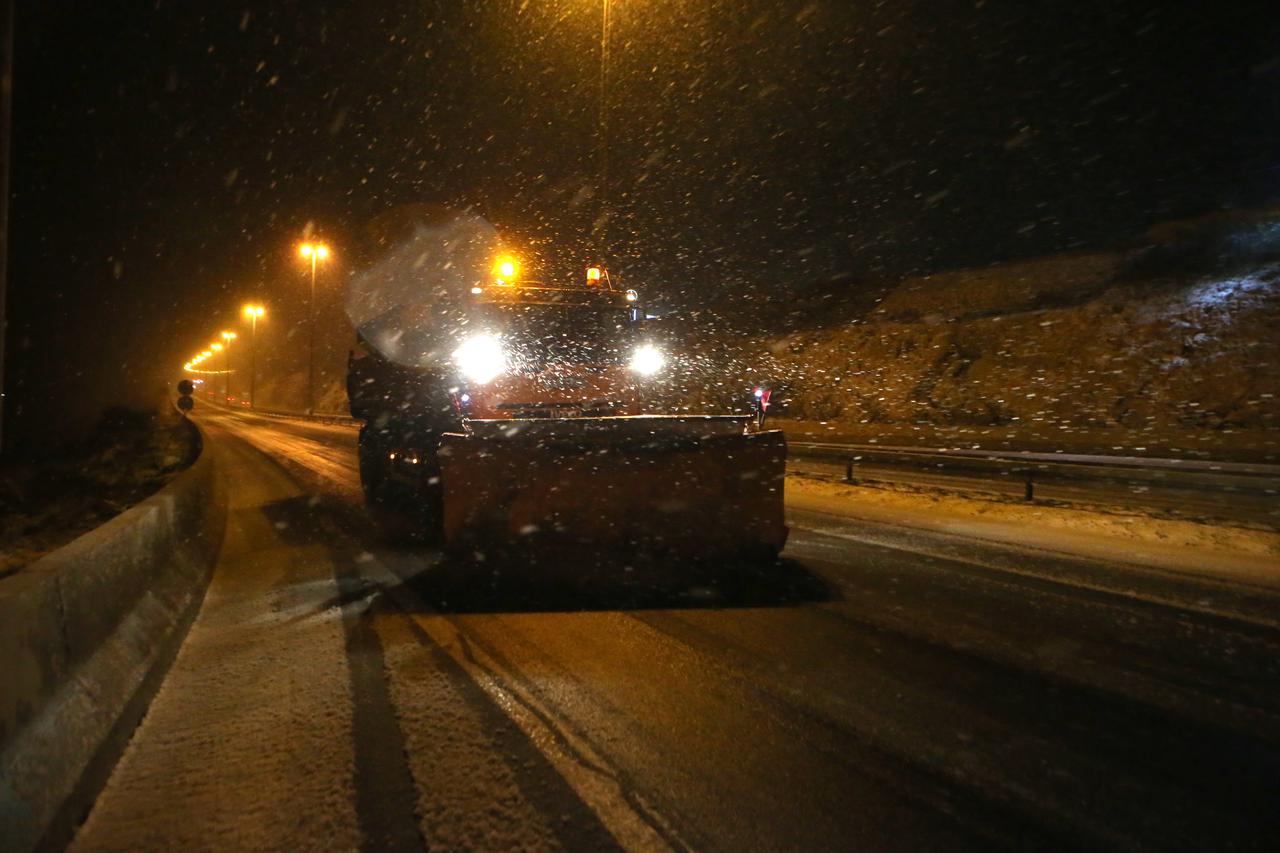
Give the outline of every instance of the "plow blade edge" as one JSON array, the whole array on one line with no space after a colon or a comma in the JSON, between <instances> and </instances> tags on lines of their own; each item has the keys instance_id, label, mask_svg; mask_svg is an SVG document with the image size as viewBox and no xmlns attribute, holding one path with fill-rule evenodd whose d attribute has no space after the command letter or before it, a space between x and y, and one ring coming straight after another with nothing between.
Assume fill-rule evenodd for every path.
<instances>
[{"instance_id":1,"label":"plow blade edge","mask_svg":"<svg viewBox=\"0 0 1280 853\"><path fill-rule=\"evenodd\" d=\"M661 425L664 429L634 429L645 424L621 424L631 429L617 430L600 418L594 431L589 424L566 436L547 423L525 430L519 421L481 433L445 435L439 454L444 495L444 537L450 550L486 553L492 549L534 547L542 543L689 558L748 556L771 559L783 548L787 535L783 514L786 443L781 431L752 434L705 428L709 421Z\"/></svg>"}]
</instances>

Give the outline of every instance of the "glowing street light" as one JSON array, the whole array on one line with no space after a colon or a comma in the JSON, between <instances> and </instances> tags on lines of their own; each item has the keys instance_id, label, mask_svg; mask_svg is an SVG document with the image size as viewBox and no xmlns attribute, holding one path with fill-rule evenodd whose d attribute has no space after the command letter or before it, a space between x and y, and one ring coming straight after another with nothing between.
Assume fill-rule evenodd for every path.
<instances>
[{"instance_id":1,"label":"glowing street light","mask_svg":"<svg viewBox=\"0 0 1280 853\"><path fill-rule=\"evenodd\" d=\"M326 260L330 253L328 247L323 243L304 242L299 248L300 256L310 261L311 277L310 302L309 368L308 389L308 414L314 414L315 388L315 341L316 323L315 294L317 270L317 262Z\"/></svg>"},{"instance_id":2,"label":"glowing street light","mask_svg":"<svg viewBox=\"0 0 1280 853\"><path fill-rule=\"evenodd\" d=\"M328 247L322 243L303 243L300 247L300 253L303 258L323 260L327 259L329 252Z\"/></svg>"},{"instance_id":3,"label":"glowing street light","mask_svg":"<svg viewBox=\"0 0 1280 853\"><path fill-rule=\"evenodd\" d=\"M261 305L248 304L243 307L242 314L251 321L251 329L250 352L251 356L250 379L250 408L256 408L256 326L258 319L265 315L265 308Z\"/></svg>"}]
</instances>

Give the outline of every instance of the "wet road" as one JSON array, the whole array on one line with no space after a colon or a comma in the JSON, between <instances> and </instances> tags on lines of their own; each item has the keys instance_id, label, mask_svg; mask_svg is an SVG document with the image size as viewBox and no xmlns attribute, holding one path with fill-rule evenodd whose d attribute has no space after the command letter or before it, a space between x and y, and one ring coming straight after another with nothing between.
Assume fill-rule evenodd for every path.
<instances>
[{"instance_id":1,"label":"wet road","mask_svg":"<svg viewBox=\"0 0 1280 853\"><path fill-rule=\"evenodd\" d=\"M702 572L613 568L604 579L574 580L570 570L551 582L509 570L459 572L428 551L381 546L360 513L353 429L283 420L210 414L201 417L228 476L231 504L226 545L200 616L156 699L76 841L79 848L460 848L927 849L977 847L1270 847L1280 824L1280 612L1272 592L869 522L791 506L792 539L778 567Z\"/></svg>"}]
</instances>

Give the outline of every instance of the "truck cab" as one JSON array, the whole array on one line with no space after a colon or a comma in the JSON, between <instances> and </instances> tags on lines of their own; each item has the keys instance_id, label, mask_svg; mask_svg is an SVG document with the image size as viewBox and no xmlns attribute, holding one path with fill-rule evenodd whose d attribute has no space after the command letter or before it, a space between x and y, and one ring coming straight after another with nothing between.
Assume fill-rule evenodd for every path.
<instances>
[{"instance_id":1,"label":"truck cab","mask_svg":"<svg viewBox=\"0 0 1280 853\"><path fill-rule=\"evenodd\" d=\"M475 284L456 304L400 306L389 316L371 321L359 330L357 348L349 358L347 383L352 415L364 421L360 436L361 477L368 505L393 527L433 530L439 513L439 468L436 453L443 434L466 431L468 422L504 419L555 419L631 415L649 412L660 395L667 361L660 347L645 334L651 326L640 307L636 291L615 288L604 270L592 266L582 284L559 284L519 279L517 261L504 257L495 262L492 282Z\"/></svg>"},{"instance_id":2,"label":"truck cab","mask_svg":"<svg viewBox=\"0 0 1280 853\"><path fill-rule=\"evenodd\" d=\"M468 333L452 353L458 379L455 394L459 413L470 419L553 418L639 414L649 410L666 363L660 348L645 334L650 327L637 305L635 292L596 287L551 286L538 282L472 288Z\"/></svg>"}]
</instances>

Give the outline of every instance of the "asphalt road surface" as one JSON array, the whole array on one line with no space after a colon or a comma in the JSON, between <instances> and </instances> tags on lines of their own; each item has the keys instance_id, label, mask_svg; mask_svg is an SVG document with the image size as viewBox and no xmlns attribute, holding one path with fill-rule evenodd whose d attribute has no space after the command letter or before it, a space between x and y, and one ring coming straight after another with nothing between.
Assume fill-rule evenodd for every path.
<instances>
[{"instance_id":1,"label":"asphalt road surface","mask_svg":"<svg viewBox=\"0 0 1280 853\"><path fill-rule=\"evenodd\" d=\"M639 849L1271 848L1280 828L1280 610L1266 592L1129 566L931 533L791 508L792 541L776 567L628 567L623 560L585 579L575 566L457 570L428 550L383 546L362 517L352 428L207 412L200 419L226 472L231 506L224 550L200 615L147 715L76 839L78 849L530 848Z\"/></svg>"}]
</instances>

